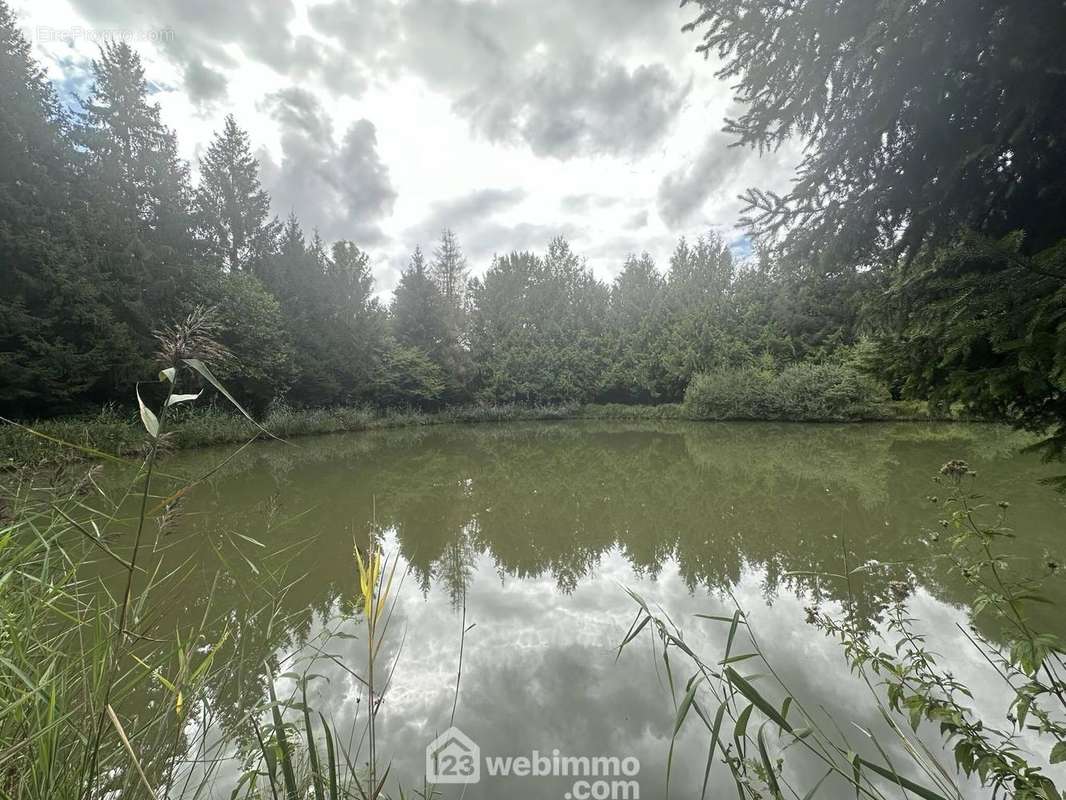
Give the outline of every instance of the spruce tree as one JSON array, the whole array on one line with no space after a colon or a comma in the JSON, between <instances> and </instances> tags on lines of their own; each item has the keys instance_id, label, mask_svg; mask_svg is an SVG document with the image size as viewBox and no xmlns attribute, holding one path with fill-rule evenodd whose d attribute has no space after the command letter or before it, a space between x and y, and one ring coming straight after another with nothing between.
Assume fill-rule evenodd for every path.
<instances>
[{"instance_id":1,"label":"spruce tree","mask_svg":"<svg viewBox=\"0 0 1066 800\"><path fill-rule=\"evenodd\" d=\"M142 377L156 345L151 332L169 321L185 315L202 292L194 239L191 235L191 196L187 165L177 157L176 135L162 124L158 105L151 102L141 60L126 42L107 43L92 66L94 80L73 133L83 154L78 184L77 238L98 277L93 283L105 294L115 317L126 329L139 356L112 369L115 393Z\"/></svg>"},{"instance_id":2,"label":"spruce tree","mask_svg":"<svg viewBox=\"0 0 1066 800\"><path fill-rule=\"evenodd\" d=\"M393 333L396 339L402 344L420 349L436 361L440 362L450 339L450 331L444 298L430 275L421 248L417 247L411 257L409 266L403 272L395 291L391 308Z\"/></svg>"},{"instance_id":3,"label":"spruce tree","mask_svg":"<svg viewBox=\"0 0 1066 800\"><path fill-rule=\"evenodd\" d=\"M127 328L112 310L111 285L93 254L97 242L87 236L76 212L86 207L77 197L76 161L80 158L71 141L71 126L41 68L31 59L30 48L7 4L0 2L0 153L0 329L0 414L31 417L75 410L88 398L107 398L115 380L138 355Z\"/></svg>"},{"instance_id":4,"label":"spruce tree","mask_svg":"<svg viewBox=\"0 0 1066 800\"><path fill-rule=\"evenodd\" d=\"M440 242L434 253L434 259L432 267L432 274L441 294L452 308L458 310L462 309L469 271L467 263L454 232L449 229L443 229Z\"/></svg>"},{"instance_id":5,"label":"spruce tree","mask_svg":"<svg viewBox=\"0 0 1066 800\"><path fill-rule=\"evenodd\" d=\"M227 115L222 132L216 135L200 162L201 177L195 196L198 228L208 256L229 272L258 272L267 257L274 251L281 226L277 219L271 216L269 194L261 187L258 162L252 155L248 135L238 127L233 115Z\"/></svg>"}]
</instances>

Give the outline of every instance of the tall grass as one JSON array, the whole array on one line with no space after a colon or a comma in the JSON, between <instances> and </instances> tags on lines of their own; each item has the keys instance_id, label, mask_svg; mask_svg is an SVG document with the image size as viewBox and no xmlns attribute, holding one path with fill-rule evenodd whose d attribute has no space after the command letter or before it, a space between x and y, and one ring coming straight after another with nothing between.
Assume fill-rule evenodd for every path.
<instances>
[{"instance_id":1,"label":"tall grass","mask_svg":"<svg viewBox=\"0 0 1066 800\"><path fill-rule=\"evenodd\" d=\"M366 406L308 409L274 405L262 419L262 426L285 439L303 436L452 424L466 424L583 419L622 420L692 420L746 418L798 419L807 421L862 420L910 421L953 420L960 418L952 413L932 413L925 402L884 402L865 407L860 417L835 413L822 416L805 411L803 415L741 413L739 404L730 412L712 412L696 401L687 405L567 404L549 406L485 405L454 406L433 412L404 409L383 410ZM25 426L0 420L0 470L26 465L66 462L116 455L127 457L141 454L145 435L136 413L109 404L96 414L34 422ZM259 433L257 427L240 414L218 405L176 407L169 415L169 446L178 449L242 443Z\"/></svg>"},{"instance_id":2,"label":"tall grass","mask_svg":"<svg viewBox=\"0 0 1066 800\"><path fill-rule=\"evenodd\" d=\"M141 458L129 467L133 473L124 489L110 494L99 486L96 467L17 468L0 473L0 797L4 800L80 800L204 796L222 766L235 757L244 765L231 797L279 800L378 800L387 796L388 767L378 766L376 718L392 672L374 669L392 612L387 603L398 566L392 560L385 582L380 551L372 541L370 567L353 558L353 583L359 573L369 657L366 677L350 671L367 692L369 757L364 763L359 746L345 746L324 714L307 704L313 659L295 679L294 694L279 699L275 690L276 663L261 665L267 693L215 741L209 741L215 702L225 686L261 688L241 658L223 656L241 645L230 641L234 609L216 606L213 587L197 618L180 620L172 630L161 624L162 611L188 575L210 566L189 560L168 564L159 541L180 514L180 498L195 482L163 487L166 454L174 442L168 425L201 395L195 389L211 384L242 416L248 440L271 433L255 422L217 380L202 357L213 349L209 317L197 314L160 336L162 367L156 380L137 385ZM248 613L254 624L273 625L291 581L265 562L254 570L263 607ZM84 455L101 456L94 443L75 445ZM38 433L49 448L58 443Z\"/></svg>"},{"instance_id":3,"label":"tall grass","mask_svg":"<svg viewBox=\"0 0 1066 800\"><path fill-rule=\"evenodd\" d=\"M25 425L9 422L0 425L0 470L19 466L96 458L112 455L126 457L141 454L144 444L144 433L136 411L124 412L111 404L95 415L41 421ZM301 436L447 424L572 419L582 413L577 405L539 406L496 405L492 406L458 406L431 413L410 409L382 410L364 406L312 409L296 409L276 404L261 420L262 427L285 440ZM261 428L239 413L214 405L173 409L169 416L168 446L179 449L206 446L242 443L261 433Z\"/></svg>"}]
</instances>

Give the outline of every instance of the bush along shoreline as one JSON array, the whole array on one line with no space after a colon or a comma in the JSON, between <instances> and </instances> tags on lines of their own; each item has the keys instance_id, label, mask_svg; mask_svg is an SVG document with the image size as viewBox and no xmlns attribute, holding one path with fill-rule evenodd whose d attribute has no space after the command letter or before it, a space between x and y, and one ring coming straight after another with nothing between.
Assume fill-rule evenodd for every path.
<instances>
[{"instance_id":1,"label":"bush along shoreline","mask_svg":"<svg viewBox=\"0 0 1066 800\"><path fill-rule=\"evenodd\" d=\"M874 422L897 421L979 421L952 410L937 409L921 402L889 400L883 396L861 398L854 395L855 379L835 380L816 370L787 372L778 377L739 370L737 377L746 382L730 387L725 372L697 376L681 404L634 405L628 404L462 405L429 412L410 408L382 409L366 406L308 409L274 406L261 417L262 427L280 438L434 425L589 419L663 421ZM97 413L49 420L0 423L0 468L81 460L104 456L133 456L143 451L143 430L136 410L107 405ZM176 450L244 442L257 433L256 425L228 409L213 406L198 409L188 408L173 415L169 445ZM755 394L760 386L769 392L766 396Z\"/></svg>"}]
</instances>

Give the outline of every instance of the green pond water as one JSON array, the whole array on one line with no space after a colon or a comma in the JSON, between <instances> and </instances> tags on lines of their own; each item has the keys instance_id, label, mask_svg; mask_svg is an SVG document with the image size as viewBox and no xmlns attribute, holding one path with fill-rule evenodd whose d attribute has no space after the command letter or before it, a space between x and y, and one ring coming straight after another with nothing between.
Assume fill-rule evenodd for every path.
<instances>
[{"instance_id":1,"label":"green pond water","mask_svg":"<svg viewBox=\"0 0 1066 800\"><path fill-rule=\"evenodd\" d=\"M155 621L163 630L203 616L208 595L225 614L228 639L217 656L240 665L244 680L213 688L211 708L186 730L192 752L225 738L265 696L264 661L274 660L278 672L315 672L307 700L335 722L355 763L366 759L366 701L350 671L364 675L366 655L352 547L375 530L404 573L382 659L396 665L379 716L379 759L392 764L389 785L421 786L427 744L450 725L464 620L467 627L455 725L480 746L482 757L552 754L639 759L640 798L662 798L674 710L661 660L644 635L615 660L636 608L625 586L665 610L683 629L690 645L712 663L722 657L727 627L694 614L732 614L732 595L745 610L770 660L807 707L823 705L865 750L852 724L880 728L863 685L849 674L838 645L805 622L805 608L817 600L828 607L845 597L845 586L810 573L839 572L844 552L851 563L911 561L917 587L910 606L958 676L971 683L979 711L1001 720L1009 698L955 625L967 622L967 593L924 543L939 514L927 497L948 492L931 479L947 459L964 458L978 473L975 486L991 501L1009 499L1016 554L1036 558L1062 551L1063 498L1038 482L1057 470L1018 452L1024 439L990 426L920 425L633 424L585 422L447 426L254 444L190 493L168 533L153 539L144 561L183 571ZM477 785L438 787L442 798L563 798L574 792L574 777L492 777L484 769ZM708 737L694 716L683 728L675 749L671 796L699 797ZM856 577L859 602L872 619L903 567L884 567ZM211 449L169 457L165 472L194 477L221 463L230 451ZM241 768L237 752L215 774L213 796L228 797ZM790 760L789 780L802 794L822 776L815 766ZM726 770L720 763L712 770L710 797L736 796ZM819 797L854 797L828 780ZM278 677L278 696L290 696L294 681ZM1041 622L1061 635L1066 624L1053 616ZM276 607L263 611L270 594L281 597Z\"/></svg>"}]
</instances>

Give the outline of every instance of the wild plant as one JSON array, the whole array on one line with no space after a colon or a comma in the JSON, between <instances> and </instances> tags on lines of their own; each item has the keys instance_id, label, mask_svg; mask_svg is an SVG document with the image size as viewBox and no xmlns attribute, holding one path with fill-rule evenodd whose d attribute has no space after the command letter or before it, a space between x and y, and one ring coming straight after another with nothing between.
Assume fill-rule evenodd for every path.
<instances>
[{"instance_id":1,"label":"wild plant","mask_svg":"<svg viewBox=\"0 0 1066 800\"><path fill-rule=\"evenodd\" d=\"M738 607L732 616L696 615L729 626L723 658L708 662L685 642L682 629L632 591L628 592L640 608L619 649L619 654L648 627L660 648L672 694L681 690L672 654L680 655L691 671L676 709L674 740L690 714L695 714L710 736L701 797L707 794L713 765L724 764L741 798L814 797L831 777L849 787L858 797L881 798L895 790L927 800L962 799L959 775L974 776L995 796L1035 800L1059 800L1060 792L1042 765L1066 761L1066 667L1063 641L1034 623L1029 608L1052 603L1040 590L1045 581L1059 576L1058 561L1048 556L1035 577L1006 548L1015 533L1006 525L1009 502L988 503L975 488L975 474L964 461L947 462L935 479L949 488L942 505L947 513L925 534L934 554L971 589L971 624L958 630L1006 686L1010 702L996 721L983 718L974 707L972 691L951 672L908 607L914 579L909 574L891 584L892 599L883 606L880 626L861 616L853 579L870 565L851 566L844 551L842 572L820 577L841 583L847 595L840 611L809 607L806 621L838 641L848 665L868 689L869 709L882 721L906 761L894 764L886 744L872 731L854 724L861 738L880 755L877 760L863 757L845 733L848 721L829 717L822 709L809 709L768 660L743 610ZM790 786L786 763L798 751L823 766L823 777L812 787ZM940 751L918 733L929 722L954 758L953 768L942 764ZM1021 742L1021 733L1033 734L1046 750L1031 754ZM743 674L741 665L761 664L765 671ZM673 763L673 743L668 756L667 787Z\"/></svg>"}]
</instances>

